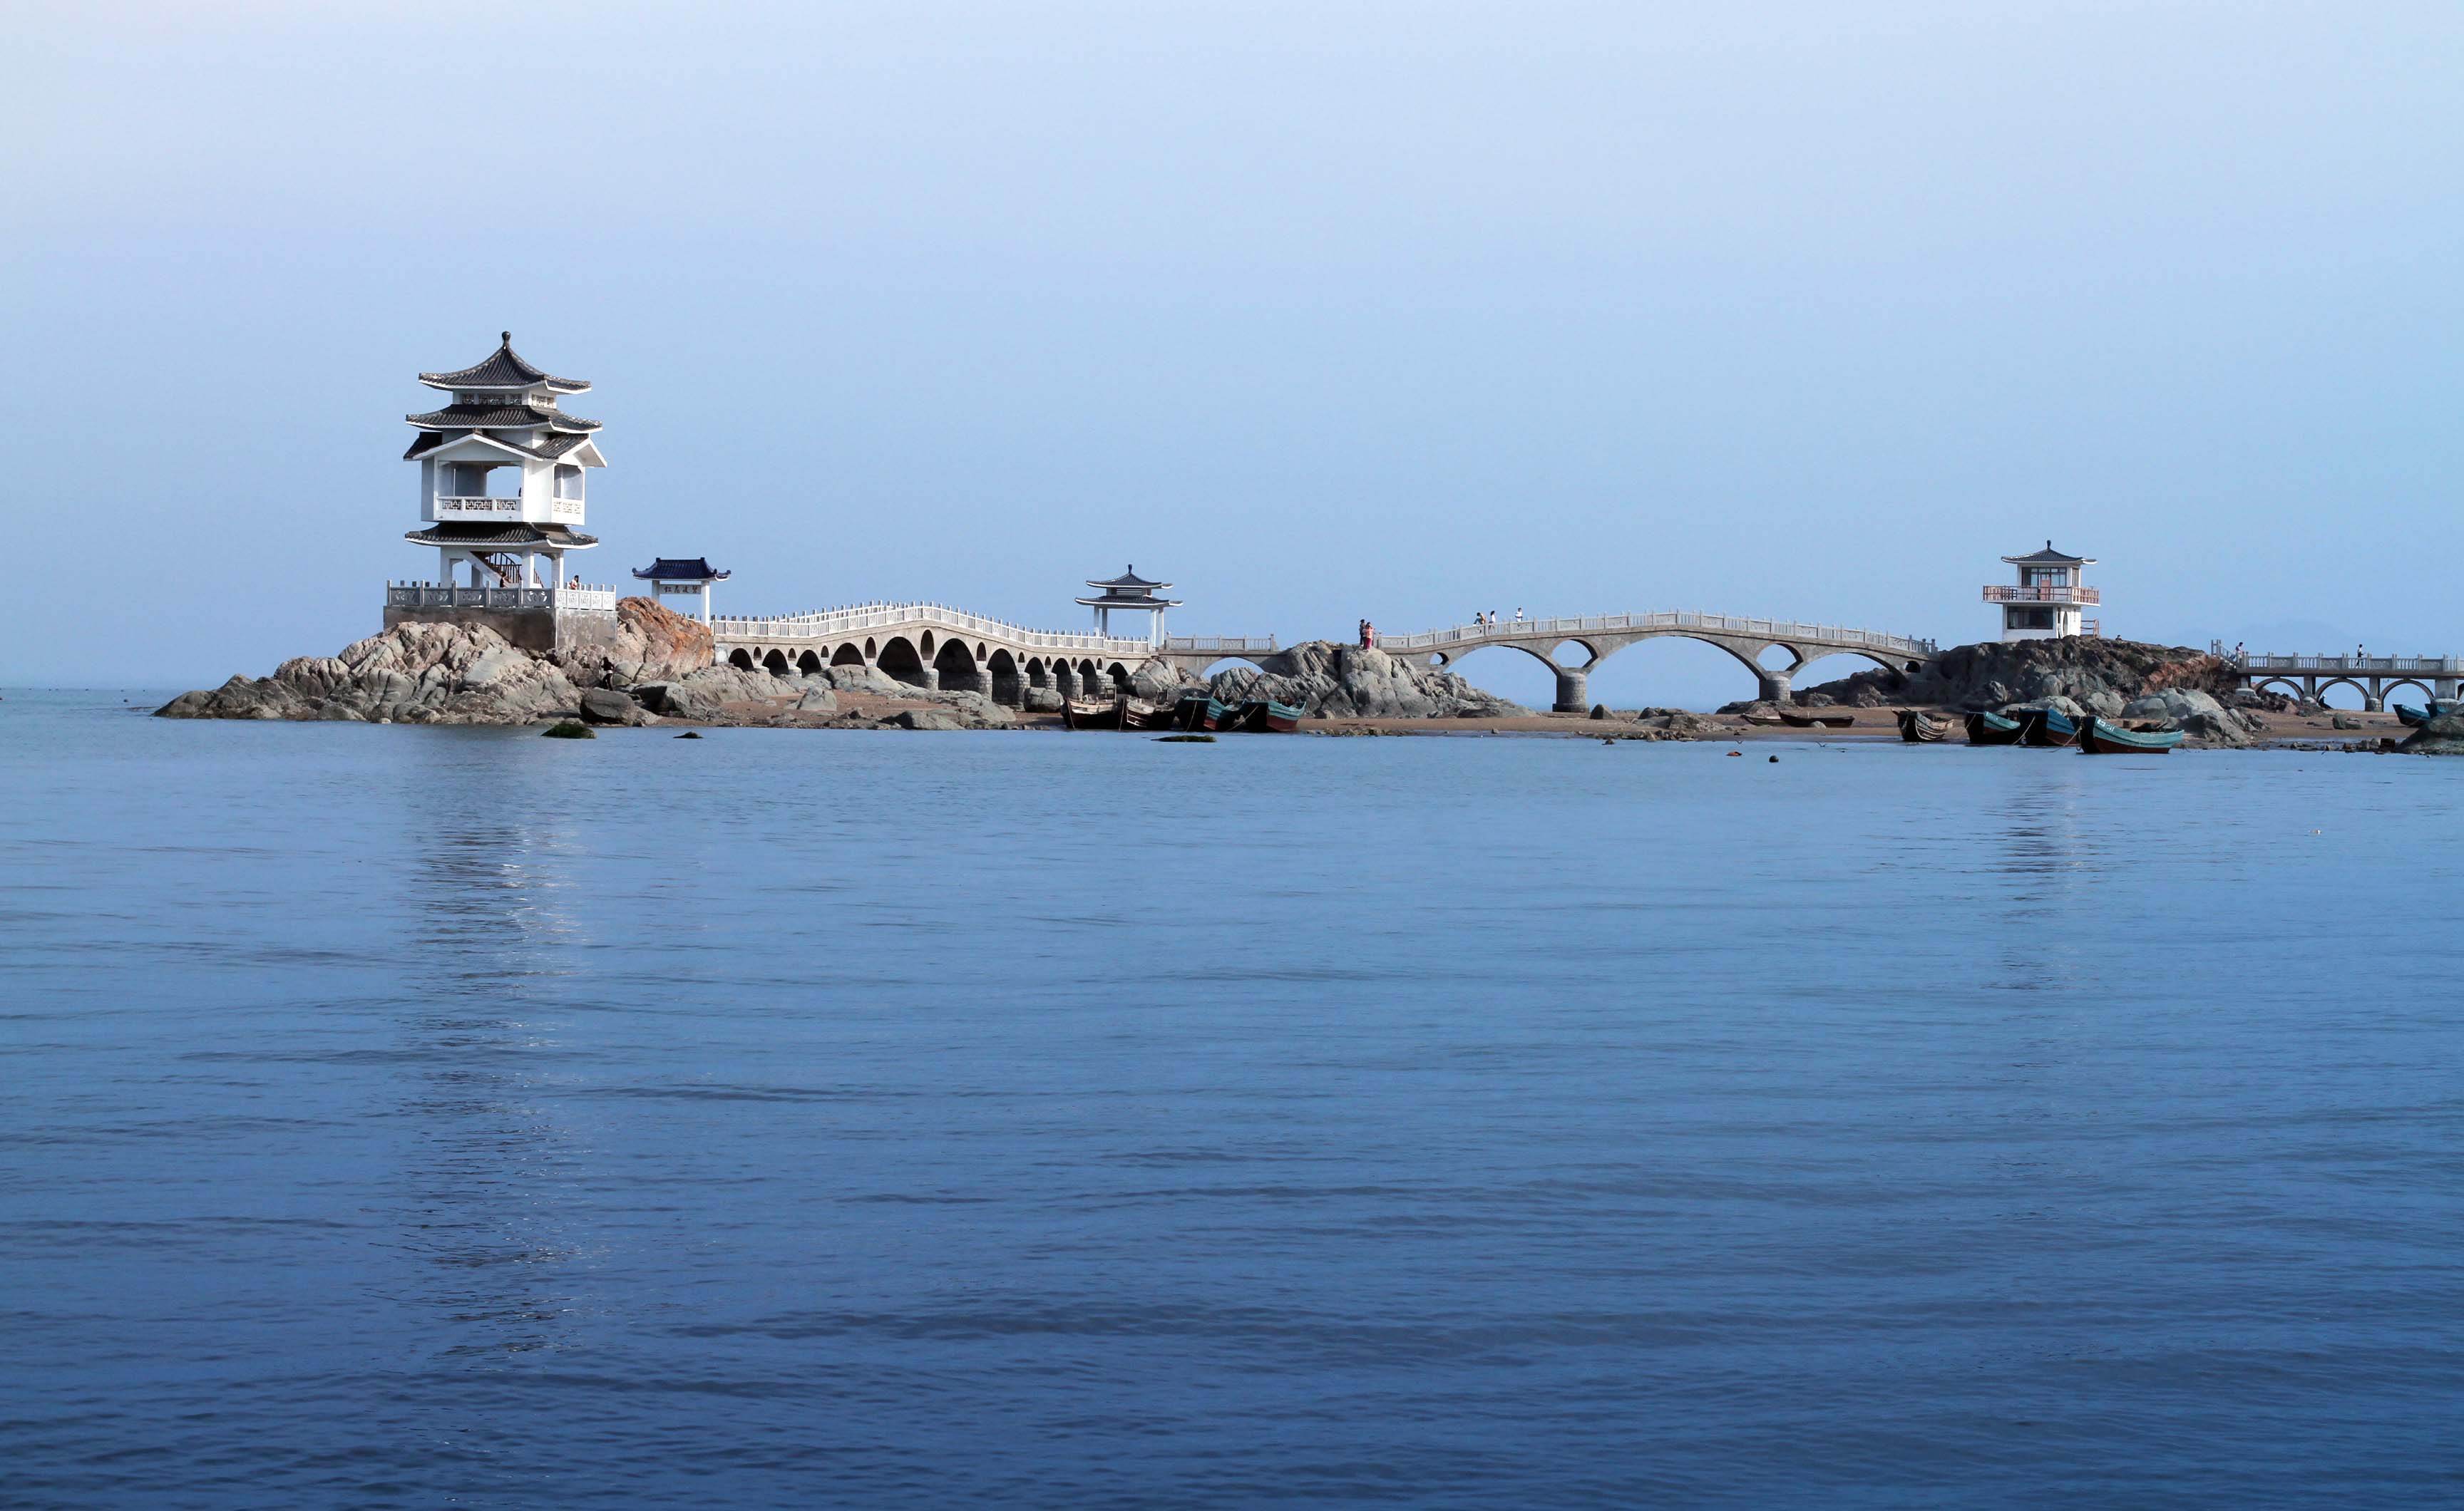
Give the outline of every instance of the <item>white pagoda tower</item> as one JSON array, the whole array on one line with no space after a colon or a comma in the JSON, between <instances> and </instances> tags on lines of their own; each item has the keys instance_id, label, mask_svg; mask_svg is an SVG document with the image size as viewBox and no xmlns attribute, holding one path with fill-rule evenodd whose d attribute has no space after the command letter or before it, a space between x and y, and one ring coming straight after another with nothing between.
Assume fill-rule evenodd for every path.
<instances>
[{"instance_id":1,"label":"white pagoda tower","mask_svg":"<svg viewBox=\"0 0 2464 1511\"><path fill-rule=\"evenodd\" d=\"M560 602L569 590L563 556L599 543L584 532L584 471L606 465L592 438L601 423L565 414L558 405L561 396L588 391L587 382L547 375L514 353L507 331L498 349L479 363L456 371L419 374L419 382L451 396L445 407L405 417L422 432L404 455L420 463L421 527L405 538L438 549L437 588L448 590L445 602L427 606L498 609L595 610L599 605Z\"/></svg>"},{"instance_id":2,"label":"white pagoda tower","mask_svg":"<svg viewBox=\"0 0 2464 1511\"><path fill-rule=\"evenodd\" d=\"M2083 618L2082 609L2101 605L2101 590L2082 585L2081 569L2097 560L2061 553L2048 540L2041 551L2000 558L2019 568L2016 584L1987 584L1983 601L2002 606L2002 642L2099 634L2100 622Z\"/></svg>"}]
</instances>

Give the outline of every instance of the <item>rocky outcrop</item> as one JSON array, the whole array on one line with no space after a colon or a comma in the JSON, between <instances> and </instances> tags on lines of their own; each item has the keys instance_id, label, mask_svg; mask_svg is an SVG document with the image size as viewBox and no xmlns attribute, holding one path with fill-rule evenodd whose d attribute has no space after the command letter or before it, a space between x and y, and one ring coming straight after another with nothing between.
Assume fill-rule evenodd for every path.
<instances>
[{"instance_id":1,"label":"rocky outcrop","mask_svg":"<svg viewBox=\"0 0 2464 1511\"><path fill-rule=\"evenodd\" d=\"M270 678L233 677L218 689L183 694L156 712L162 716L463 724L524 724L578 712L581 693L559 666L513 646L490 628L449 624L411 623L355 643L336 657L300 657L283 663Z\"/></svg>"},{"instance_id":2,"label":"rocky outcrop","mask_svg":"<svg viewBox=\"0 0 2464 1511\"><path fill-rule=\"evenodd\" d=\"M2428 720L2396 747L2399 752L2433 756L2464 756L2464 715L2449 714Z\"/></svg>"},{"instance_id":3,"label":"rocky outcrop","mask_svg":"<svg viewBox=\"0 0 2464 1511\"><path fill-rule=\"evenodd\" d=\"M639 684L685 676L713 666L715 642L709 625L664 608L649 598L630 597L617 601L615 632L603 638L585 639L573 646L546 653L545 659L561 668L575 687L630 688Z\"/></svg>"},{"instance_id":4,"label":"rocky outcrop","mask_svg":"<svg viewBox=\"0 0 2464 1511\"><path fill-rule=\"evenodd\" d=\"M1260 670L1243 667L1217 674L1207 686L1215 697L1227 702L1267 698L1304 708L1309 715L1320 717L1478 717L1525 715L1531 712L1475 687L1456 674L1391 656L1382 651L1319 641L1301 643L1265 659Z\"/></svg>"},{"instance_id":5,"label":"rocky outcrop","mask_svg":"<svg viewBox=\"0 0 2464 1511\"><path fill-rule=\"evenodd\" d=\"M1963 646L1943 652L1912 673L1874 669L1796 692L1794 702L1808 707L1930 705L1975 711L2064 699L2082 712L2117 718L2134 699L2176 690L2202 693L2216 702L2233 698L2240 684L2232 667L2219 657L2190 649L2086 636Z\"/></svg>"},{"instance_id":6,"label":"rocky outcrop","mask_svg":"<svg viewBox=\"0 0 2464 1511\"><path fill-rule=\"evenodd\" d=\"M2127 721L2158 721L2178 728L2197 743L2226 746L2245 746L2255 743L2263 727L2252 713L2226 704L2208 691L2175 687L2134 699L2122 708L2121 716Z\"/></svg>"},{"instance_id":7,"label":"rocky outcrop","mask_svg":"<svg viewBox=\"0 0 2464 1511\"><path fill-rule=\"evenodd\" d=\"M1206 691L1210 686L1208 681L1184 670L1178 665L1153 657L1142 663L1130 676L1130 690L1133 696L1155 703L1173 703L1186 692Z\"/></svg>"}]
</instances>

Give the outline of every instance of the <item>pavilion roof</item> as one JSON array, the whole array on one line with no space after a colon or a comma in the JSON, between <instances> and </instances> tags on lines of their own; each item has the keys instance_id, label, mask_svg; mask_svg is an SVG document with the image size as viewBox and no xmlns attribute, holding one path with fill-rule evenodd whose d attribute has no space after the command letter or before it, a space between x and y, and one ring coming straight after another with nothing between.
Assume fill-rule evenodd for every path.
<instances>
[{"instance_id":1,"label":"pavilion roof","mask_svg":"<svg viewBox=\"0 0 2464 1511\"><path fill-rule=\"evenodd\" d=\"M2049 539L2042 550L2023 556L2001 558L2004 561L2014 564L2094 564L2095 559L2068 555L2056 550Z\"/></svg>"},{"instance_id":2,"label":"pavilion roof","mask_svg":"<svg viewBox=\"0 0 2464 1511\"><path fill-rule=\"evenodd\" d=\"M1120 576L1111 580L1088 580L1086 585L1101 589L1155 589L1171 587L1171 583L1148 580L1136 575L1133 564Z\"/></svg>"},{"instance_id":3,"label":"pavilion roof","mask_svg":"<svg viewBox=\"0 0 2464 1511\"><path fill-rule=\"evenodd\" d=\"M503 436L487 437L492 443L547 459L560 458L584 447L592 448L592 455L597 456L594 441L586 434L569 434L550 433L524 441ZM404 454L406 460L417 459L452 442L453 437L443 430L425 430L417 436ZM585 459L582 466L605 465Z\"/></svg>"},{"instance_id":4,"label":"pavilion roof","mask_svg":"<svg viewBox=\"0 0 2464 1511\"><path fill-rule=\"evenodd\" d=\"M405 534L405 538L414 543L462 546L547 544L577 548L596 545L599 538L560 525L536 525L525 522L502 525L483 522L445 522Z\"/></svg>"},{"instance_id":5,"label":"pavilion roof","mask_svg":"<svg viewBox=\"0 0 2464 1511\"><path fill-rule=\"evenodd\" d=\"M570 415L559 410L534 407L526 405L453 405L438 410L407 415L407 422L428 429L477 429L548 427L558 430L572 432L600 429L601 422Z\"/></svg>"},{"instance_id":6,"label":"pavilion roof","mask_svg":"<svg viewBox=\"0 0 2464 1511\"><path fill-rule=\"evenodd\" d=\"M420 373L421 383L439 389L520 388L542 384L559 393L585 392L591 385L587 382L552 376L529 363L512 350L509 331L501 333L502 345L481 362L452 372Z\"/></svg>"},{"instance_id":7,"label":"pavilion roof","mask_svg":"<svg viewBox=\"0 0 2464 1511\"><path fill-rule=\"evenodd\" d=\"M661 558L655 559L649 568L632 569L632 576L640 580L669 581L706 581L726 580L732 575L730 571L715 571L705 558Z\"/></svg>"},{"instance_id":8,"label":"pavilion roof","mask_svg":"<svg viewBox=\"0 0 2464 1511\"><path fill-rule=\"evenodd\" d=\"M1163 599L1148 593L1107 593L1099 597L1075 599L1077 604L1093 607L1110 607L1116 606L1145 609L1165 608L1181 605L1182 601Z\"/></svg>"}]
</instances>

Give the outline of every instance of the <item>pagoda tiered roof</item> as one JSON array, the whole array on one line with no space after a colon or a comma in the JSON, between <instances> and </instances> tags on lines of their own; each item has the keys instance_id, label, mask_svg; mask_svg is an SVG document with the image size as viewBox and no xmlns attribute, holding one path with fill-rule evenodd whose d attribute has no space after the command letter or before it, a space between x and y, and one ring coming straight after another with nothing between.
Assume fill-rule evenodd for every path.
<instances>
[{"instance_id":1,"label":"pagoda tiered roof","mask_svg":"<svg viewBox=\"0 0 2464 1511\"><path fill-rule=\"evenodd\" d=\"M407 533L404 539L419 544L455 546L522 545L544 544L579 549L597 545L598 537L556 524L539 525L523 522L501 524L482 522L443 522Z\"/></svg>"},{"instance_id":2,"label":"pagoda tiered roof","mask_svg":"<svg viewBox=\"0 0 2464 1511\"><path fill-rule=\"evenodd\" d=\"M550 433L524 440L499 435L486 436L488 443L549 460L559 459L584 448L590 449L589 455L579 464L584 466L604 466L591 435ZM442 430L427 430L418 435L404 454L405 460L414 460L451 443L455 437Z\"/></svg>"},{"instance_id":3,"label":"pagoda tiered roof","mask_svg":"<svg viewBox=\"0 0 2464 1511\"><path fill-rule=\"evenodd\" d=\"M1174 584L1145 579L1135 574L1133 563L1121 576L1109 580L1088 580L1086 585L1098 589L1114 590L1160 589L1170 587Z\"/></svg>"},{"instance_id":4,"label":"pagoda tiered roof","mask_svg":"<svg viewBox=\"0 0 2464 1511\"><path fill-rule=\"evenodd\" d=\"M424 384L442 389L523 388L543 385L558 393L577 393L590 389L589 382L552 376L522 360L510 346L510 331L505 331L499 348L481 362L460 370L439 373L420 373L419 378Z\"/></svg>"},{"instance_id":5,"label":"pagoda tiered roof","mask_svg":"<svg viewBox=\"0 0 2464 1511\"><path fill-rule=\"evenodd\" d=\"M567 432L586 432L601 428L601 422L570 415L556 409L522 405L490 405L456 404L435 411L407 415L407 423L429 429L482 429L545 427Z\"/></svg>"}]
</instances>

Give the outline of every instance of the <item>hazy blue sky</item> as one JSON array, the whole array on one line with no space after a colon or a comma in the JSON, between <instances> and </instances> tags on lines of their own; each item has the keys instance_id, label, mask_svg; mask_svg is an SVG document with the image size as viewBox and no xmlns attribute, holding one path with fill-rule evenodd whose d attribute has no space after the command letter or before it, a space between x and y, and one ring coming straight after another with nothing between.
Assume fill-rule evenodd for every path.
<instances>
[{"instance_id":1,"label":"hazy blue sky","mask_svg":"<svg viewBox=\"0 0 2464 1511\"><path fill-rule=\"evenodd\" d=\"M2464 5L2438 3L1238 4L634 6L623 4L16 4L0 49L0 483L14 567L0 679L198 686L373 631L383 580L424 573L403 414L424 402L413 373L477 361L506 326L529 359L599 384L575 409L607 423L590 506L595 580L663 554L706 554L737 573L721 602L748 612L915 596L1068 627L1077 580L1135 564L1179 584L1187 631L1342 633L1363 613L1398 631L1520 605L1536 614L1688 607L1832 620L1967 641L1992 629L1977 587L2044 538L2101 558L2109 632L2171 642L2459 651ZM1714 702L1751 690L1715 650L1664 643L1625 653L1595 684L1612 700ZM1546 696L1536 666L1490 651L1465 669L1512 694Z\"/></svg>"}]
</instances>

